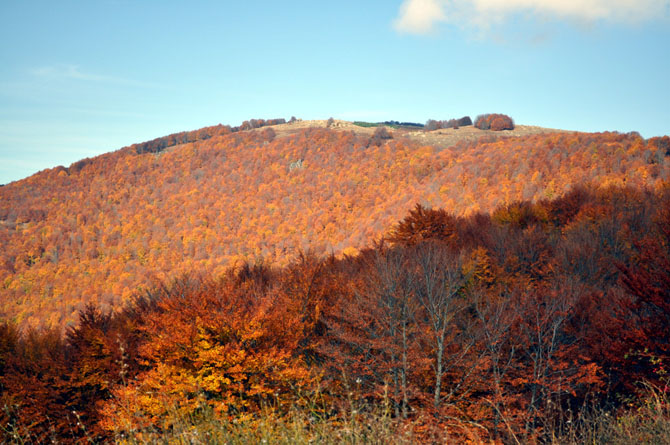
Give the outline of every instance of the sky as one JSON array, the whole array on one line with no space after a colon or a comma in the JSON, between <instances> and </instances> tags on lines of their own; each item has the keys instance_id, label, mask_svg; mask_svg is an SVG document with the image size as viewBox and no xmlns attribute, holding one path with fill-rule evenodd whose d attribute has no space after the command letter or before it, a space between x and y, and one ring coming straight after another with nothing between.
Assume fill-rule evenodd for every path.
<instances>
[{"instance_id":1,"label":"sky","mask_svg":"<svg viewBox=\"0 0 670 445\"><path fill-rule=\"evenodd\" d=\"M118 0L55 1L1 0L0 13L0 185L44 170L176 132L222 123L235 126L250 118L289 118L381 121L390 120L421 122L494 112L509 114L516 123L580 131L637 131L646 137L670 134L670 0L378 0L329 2Z\"/></svg>"}]
</instances>

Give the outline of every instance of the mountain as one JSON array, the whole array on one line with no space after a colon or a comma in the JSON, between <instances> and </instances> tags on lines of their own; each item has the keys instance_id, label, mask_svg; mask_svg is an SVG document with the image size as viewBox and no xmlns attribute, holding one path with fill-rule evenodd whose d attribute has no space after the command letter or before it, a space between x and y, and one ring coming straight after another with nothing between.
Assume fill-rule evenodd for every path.
<instances>
[{"instance_id":1,"label":"mountain","mask_svg":"<svg viewBox=\"0 0 670 445\"><path fill-rule=\"evenodd\" d=\"M218 275L231 265L265 260L282 266L303 250L350 255L382 236L417 203L427 207L442 207L457 215L491 211L499 205L520 200L536 201L561 195L576 184L613 185L660 188L670 173L670 137L645 140L635 133L580 133L519 126L512 130L496 132L467 127L426 131L403 127L382 132L343 121L295 121L288 123L277 121L253 121L234 129L223 125L168 136L62 167L47 170L0 188L0 312L21 325L62 327L73 322L86 303L95 303L105 310L122 306L153 283L196 270Z\"/></svg>"}]
</instances>

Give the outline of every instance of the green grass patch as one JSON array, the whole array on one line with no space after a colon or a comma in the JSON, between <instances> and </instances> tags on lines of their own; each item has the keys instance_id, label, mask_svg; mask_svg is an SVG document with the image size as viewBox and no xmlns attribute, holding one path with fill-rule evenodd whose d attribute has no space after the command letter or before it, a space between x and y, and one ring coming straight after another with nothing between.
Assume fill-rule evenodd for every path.
<instances>
[{"instance_id":1,"label":"green grass patch","mask_svg":"<svg viewBox=\"0 0 670 445\"><path fill-rule=\"evenodd\" d=\"M353 124L358 126L368 128L373 127L377 127L381 125L377 123L375 123L361 121L354 121Z\"/></svg>"}]
</instances>

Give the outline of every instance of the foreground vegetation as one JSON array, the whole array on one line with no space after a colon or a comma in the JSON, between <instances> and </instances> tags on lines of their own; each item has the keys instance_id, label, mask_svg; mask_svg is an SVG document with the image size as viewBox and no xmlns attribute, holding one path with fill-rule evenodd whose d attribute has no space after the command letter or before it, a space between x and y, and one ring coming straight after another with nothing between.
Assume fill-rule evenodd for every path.
<instances>
[{"instance_id":1,"label":"foreground vegetation","mask_svg":"<svg viewBox=\"0 0 670 445\"><path fill-rule=\"evenodd\" d=\"M388 403L371 408L357 404L337 419L325 419L319 416L323 410L292 409L285 415L279 416L272 410L265 410L253 419L238 421L217 417L211 410L204 410L186 417L181 417L169 431L163 431L149 427L141 429L116 431L109 439L113 442L127 444L187 444L200 443L242 445L253 443L266 444L348 444L353 443L372 444L455 443L490 443L480 429L466 425L451 425L458 433L451 434L447 431L431 427L432 419L417 418L409 421L397 421L390 415ZM670 400L665 391L650 387L643 390L644 397L629 408L615 412L596 407L588 407L578 412L566 415L560 423L551 425L551 435L543 442L554 445L603 444L623 445L634 444L670 444ZM3 426L4 441L8 443L37 443L45 439L16 424L10 423ZM96 442L96 438L81 430L80 441ZM70 430L77 431L84 429L74 415ZM526 441L517 437L512 437L499 442L521 443ZM53 434L48 440L53 443L63 442L63 438Z\"/></svg>"},{"instance_id":2,"label":"foreground vegetation","mask_svg":"<svg viewBox=\"0 0 670 445\"><path fill-rule=\"evenodd\" d=\"M666 360L670 352L670 197L667 187L655 192L631 188L584 187L553 200L511 203L487 214L458 217L443 210L417 206L382 239L356 255L339 258L304 254L282 269L260 263L239 265L218 276L195 272L152 288L121 312L105 313L89 305L63 339L58 330L21 332L13 323L0 324L0 402L4 408L0 421L7 440L36 442L57 441L204 442L372 442L498 442L507 443L664 442L668 432Z\"/></svg>"}]
</instances>

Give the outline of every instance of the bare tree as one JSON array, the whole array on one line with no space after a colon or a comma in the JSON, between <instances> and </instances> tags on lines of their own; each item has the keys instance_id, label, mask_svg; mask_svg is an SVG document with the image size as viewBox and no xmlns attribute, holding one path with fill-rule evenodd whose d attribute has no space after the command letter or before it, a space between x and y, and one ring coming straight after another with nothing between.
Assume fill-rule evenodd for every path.
<instances>
[{"instance_id":1,"label":"bare tree","mask_svg":"<svg viewBox=\"0 0 670 445\"><path fill-rule=\"evenodd\" d=\"M391 361L399 365L392 368L392 375L395 391L401 392L395 396L401 396L400 413L404 417L408 415L409 402L408 379L409 361L408 357L415 324L413 322L418 308L415 299L412 294L414 287L414 278L408 269L408 253L406 249L384 249L380 248L377 252L367 286L371 295L382 309L386 316L378 322L385 327L385 334L393 341L398 342L397 347L400 357L396 357L396 352L392 350L391 355Z\"/></svg>"},{"instance_id":2,"label":"bare tree","mask_svg":"<svg viewBox=\"0 0 670 445\"><path fill-rule=\"evenodd\" d=\"M494 419L494 434L498 434L498 428L504 408L504 390L503 379L514 364L515 356L517 352L516 343L511 341L512 328L519 318L519 313L511 307L510 291L506 288L491 292L479 286L470 290L474 309L479 325L483 350L487 353L493 393L492 403Z\"/></svg>"},{"instance_id":3,"label":"bare tree","mask_svg":"<svg viewBox=\"0 0 670 445\"><path fill-rule=\"evenodd\" d=\"M584 290L584 284L570 278L558 276L553 278L549 286L545 289L527 286L525 290L519 290L515 303L521 315L519 326L519 349L526 357L530 366L530 396L528 411L527 431L534 430L538 416L539 406L551 397L566 391L571 386L567 383L577 373L576 363L559 363L557 355L562 348L569 347L574 340L564 333L564 328L578 299Z\"/></svg>"},{"instance_id":4,"label":"bare tree","mask_svg":"<svg viewBox=\"0 0 670 445\"><path fill-rule=\"evenodd\" d=\"M447 249L446 245L433 241L429 241L420 244L415 249L416 272L417 276L415 285L417 298L424 310L433 337L435 382L434 387L434 405L436 409L440 405L442 386L442 381L445 370L445 362L444 358L446 342L458 335L458 328L455 322L455 318L465 307L464 299L459 296L466 282L466 277L463 272L463 256L459 253L455 253ZM471 343L460 350L452 359L449 366L456 366L472 345Z\"/></svg>"}]
</instances>

